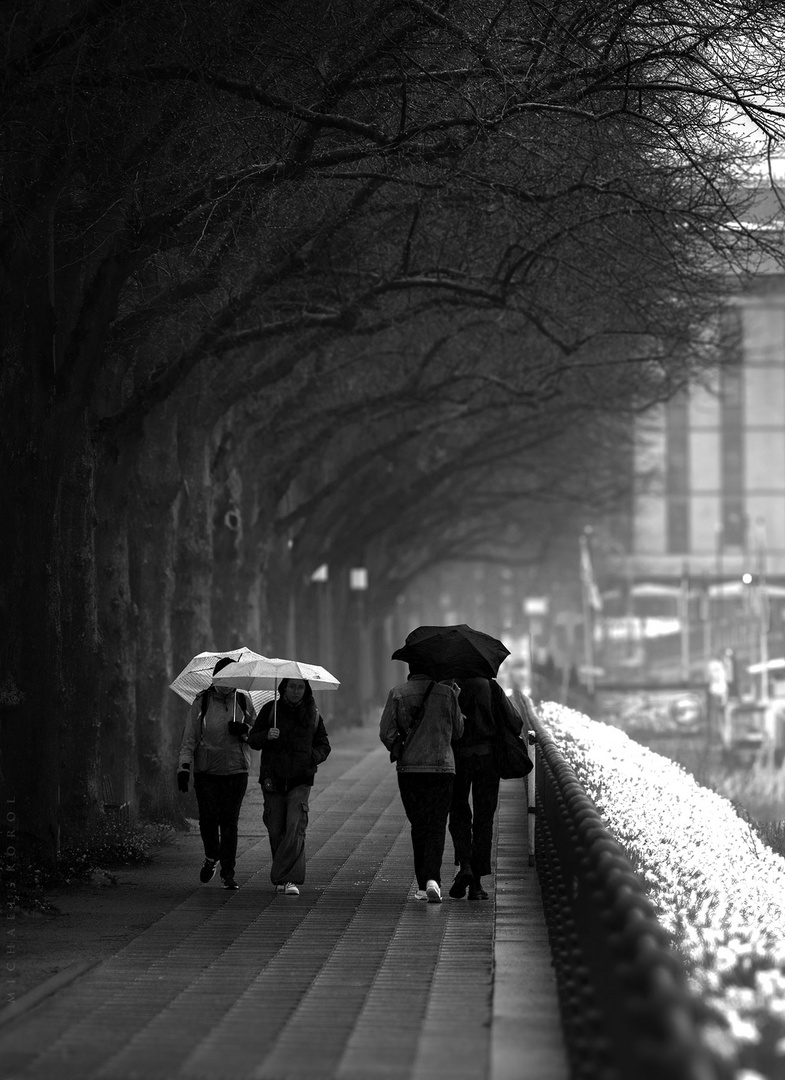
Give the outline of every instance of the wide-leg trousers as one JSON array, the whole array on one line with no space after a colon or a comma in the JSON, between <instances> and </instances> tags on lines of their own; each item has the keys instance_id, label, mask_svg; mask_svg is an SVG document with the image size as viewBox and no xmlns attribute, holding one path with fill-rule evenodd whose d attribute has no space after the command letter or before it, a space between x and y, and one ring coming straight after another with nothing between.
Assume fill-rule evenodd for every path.
<instances>
[{"instance_id":1,"label":"wide-leg trousers","mask_svg":"<svg viewBox=\"0 0 785 1080\"><path fill-rule=\"evenodd\" d=\"M267 830L273 858L270 874L273 885L282 885L288 883L301 884L305 881L306 864L305 843L309 812L309 799L312 785L304 784L295 786L285 793L263 791L264 806L263 821Z\"/></svg>"}]
</instances>

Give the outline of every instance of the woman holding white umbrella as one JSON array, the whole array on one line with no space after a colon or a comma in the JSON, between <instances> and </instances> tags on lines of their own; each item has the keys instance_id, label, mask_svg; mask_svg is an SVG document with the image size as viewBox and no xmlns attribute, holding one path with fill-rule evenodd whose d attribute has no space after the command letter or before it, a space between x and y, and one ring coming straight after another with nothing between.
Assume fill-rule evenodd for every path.
<instances>
[{"instance_id":1,"label":"woman holding white umbrella","mask_svg":"<svg viewBox=\"0 0 785 1080\"><path fill-rule=\"evenodd\" d=\"M202 883L206 884L212 880L220 862L220 875L224 889L235 890L239 887L234 877L238 838L238 820L242 802L246 791L251 757L247 744L247 736L255 716L252 704L245 696L213 684L194 699L184 730L179 756L180 764L177 779L180 792L187 793L193 762L193 780L199 812L199 825L204 847L205 860L199 876ZM233 662L231 657L223 657L214 665L213 678Z\"/></svg>"},{"instance_id":2,"label":"woman holding white umbrella","mask_svg":"<svg viewBox=\"0 0 785 1080\"><path fill-rule=\"evenodd\" d=\"M289 895L299 895L299 886L304 882L306 868L305 845L310 793L318 766L327 758L331 749L324 723L318 711L309 682L301 678L283 678L278 685L278 697L264 705L248 737L249 747L262 751L259 781L262 787L264 803L263 820L267 829L273 858L270 874L275 889Z\"/></svg>"}]
</instances>

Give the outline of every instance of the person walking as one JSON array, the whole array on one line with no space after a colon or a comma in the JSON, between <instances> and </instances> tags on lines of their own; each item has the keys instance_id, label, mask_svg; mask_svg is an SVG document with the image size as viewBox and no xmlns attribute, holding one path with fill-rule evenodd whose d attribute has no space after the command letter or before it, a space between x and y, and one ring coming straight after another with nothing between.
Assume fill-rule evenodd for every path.
<instances>
[{"instance_id":1,"label":"person walking","mask_svg":"<svg viewBox=\"0 0 785 1080\"><path fill-rule=\"evenodd\" d=\"M309 682L297 679L282 679L278 689L278 700L264 704L248 737L249 747L262 751L259 778L264 800L263 821L267 830L272 854L270 877L276 891L296 896L305 880L306 868L305 846L310 794L318 766L328 757L331 748L323 720L317 709Z\"/></svg>"},{"instance_id":2,"label":"person walking","mask_svg":"<svg viewBox=\"0 0 785 1080\"><path fill-rule=\"evenodd\" d=\"M198 807L200 833L203 841L205 860L199 875L201 883L211 882L220 863L220 875L224 889L235 890L239 887L235 879L239 813L246 790L251 757L247 738L256 715L251 702L244 694L230 690L210 686L195 698L187 718L179 754L178 789L187 794L193 762L193 781ZM233 661L223 657L214 665L213 676Z\"/></svg>"},{"instance_id":3,"label":"person walking","mask_svg":"<svg viewBox=\"0 0 785 1080\"><path fill-rule=\"evenodd\" d=\"M492 873L491 858L494 817L498 803L500 778L496 762L495 748L501 726L507 727L516 737L520 735L523 725L521 716L495 679L479 678L458 678L461 707L464 714L464 733L455 746L456 771L449 814L449 830L454 847L457 872L449 891L450 898L461 899L468 893L469 900L487 900L489 895L482 883L482 877Z\"/></svg>"},{"instance_id":4,"label":"person walking","mask_svg":"<svg viewBox=\"0 0 785 1080\"><path fill-rule=\"evenodd\" d=\"M416 882L415 900L441 903L441 870L455 769L452 745L463 733L463 719L456 686L451 682L435 682L428 675L411 668L407 681L391 689L380 720L380 739L396 762L397 777L401 801L410 824Z\"/></svg>"}]
</instances>

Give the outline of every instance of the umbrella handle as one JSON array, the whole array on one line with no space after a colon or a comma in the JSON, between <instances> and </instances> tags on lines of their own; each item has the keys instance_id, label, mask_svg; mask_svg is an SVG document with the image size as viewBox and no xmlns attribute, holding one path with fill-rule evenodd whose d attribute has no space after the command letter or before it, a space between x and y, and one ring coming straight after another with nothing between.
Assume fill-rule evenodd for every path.
<instances>
[{"instance_id":1,"label":"umbrella handle","mask_svg":"<svg viewBox=\"0 0 785 1080\"><path fill-rule=\"evenodd\" d=\"M235 688L233 696L233 722L236 722L236 718L237 696L237 691Z\"/></svg>"},{"instance_id":2,"label":"umbrella handle","mask_svg":"<svg viewBox=\"0 0 785 1080\"><path fill-rule=\"evenodd\" d=\"M274 679L274 703L273 726L272 724L273 729L277 729L277 676Z\"/></svg>"}]
</instances>

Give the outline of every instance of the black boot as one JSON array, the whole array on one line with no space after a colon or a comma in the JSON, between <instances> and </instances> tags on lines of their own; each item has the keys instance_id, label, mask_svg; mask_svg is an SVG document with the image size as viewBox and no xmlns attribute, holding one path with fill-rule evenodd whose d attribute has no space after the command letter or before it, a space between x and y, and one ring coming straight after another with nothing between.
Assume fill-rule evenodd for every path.
<instances>
[{"instance_id":1,"label":"black boot","mask_svg":"<svg viewBox=\"0 0 785 1080\"><path fill-rule=\"evenodd\" d=\"M469 891L468 900L485 900L489 899L489 894L482 886L480 877L476 877L472 876L472 880L469 886Z\"/></svg>"},{"instance_id":2,"label":"black boot","mask_svg":"<svg viewBox=\"0 0 785 1080\"><path fill-rule=\"evenodd\" d=\"M462 860L449 892L450 897L456 899L463 898L466 893L467 887L471 890L474 882L474 879L470 864L468 860Z\"/></svg>"}]
</instances>

